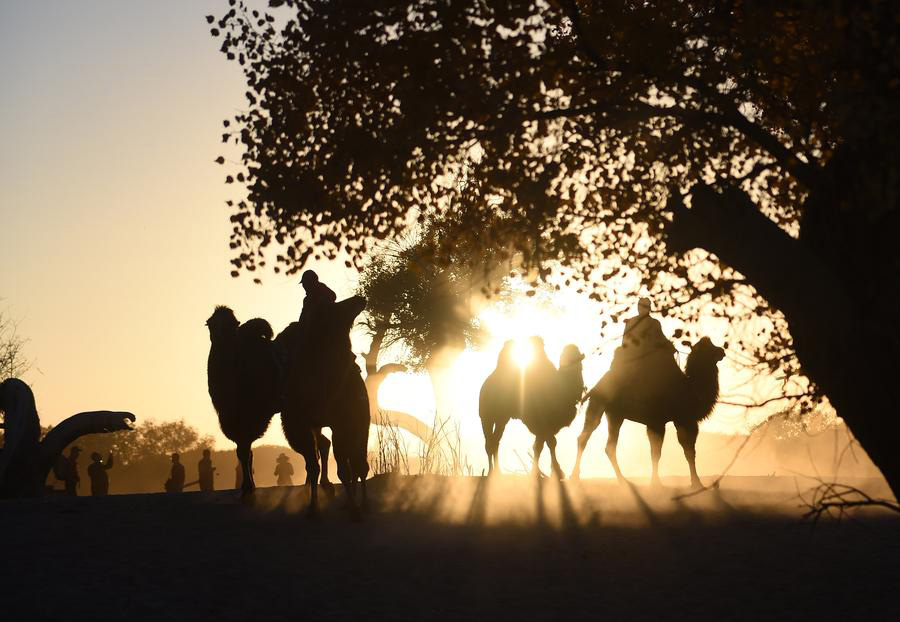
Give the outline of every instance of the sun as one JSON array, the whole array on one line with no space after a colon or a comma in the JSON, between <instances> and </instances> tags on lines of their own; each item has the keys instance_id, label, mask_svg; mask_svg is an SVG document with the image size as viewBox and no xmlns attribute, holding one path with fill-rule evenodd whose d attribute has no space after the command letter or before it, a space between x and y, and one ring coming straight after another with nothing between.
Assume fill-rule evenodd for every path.
<instances>
[{"instance_id":1,"label":"sun","mask_svg":"<svg viewBox=\"0 0 900 622\"><path fill-rule=\"evenodd\" d=\"M512 348L512 357L517 366L524 369L531 363L534 357L533 345L526 339L519 338L514 340Z\"/></svg>"}]
</instances>

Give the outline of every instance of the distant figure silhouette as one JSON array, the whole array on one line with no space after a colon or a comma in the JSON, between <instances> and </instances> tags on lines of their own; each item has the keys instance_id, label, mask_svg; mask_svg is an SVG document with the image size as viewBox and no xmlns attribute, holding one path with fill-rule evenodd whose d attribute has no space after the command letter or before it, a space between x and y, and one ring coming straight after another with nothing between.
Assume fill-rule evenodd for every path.
<instances>
[{"instance_id":1,"label":"distant figure silhouette","mask_svg":"<svg viewBox=\"0 0 900 622\"><path fill-rule=\"evenodd\" d=\"M503 431L510 418L519 418L535 436L533 472L539 474L539 458L544 446L550 450L553 473L562 480L563 475L556 456L556 434L574 420L578 404L584 392L582 373L582 361L584 356L574 344L567 345L561 354L559 371L546 356L543 339L532 336L529 341L533 354L532 361L521 372L511 361L511 342L506 343L498 358L498 367L483 384L479 399L479 412L485 437L485 445L489 461L489 472L498 467L497 456Z\"/></svg>"},{"instance_id":2,"label":"distant figure silhouette","mask_svg":"<svg viewBox=\"0 0 900 622\"><path fill-rule=\"evenodd\" d=\"M314 319L322 309L336 302L336 293L326 285L320 281L318 275L312 270L306 270L303 274L300 282L304 289L306 294L304 298L300 316L298 321L302 323L307 322Z\"/></svg>"},{"instance_id":3,"label":"distant figure silhouette","mask_svg":"<svg viewBox=\"0 0 900 622\"><path fill-rule=\"evenodd\" d=\"M659 486L658 466L667 422L674 422L678 439L689 465L692 485L697 488L703 488L695 467L695 445L698 432L698 424L710 414L717 400L719 388L717 363L724 358L724 350L714 345L709 338L705 337L694 343L683 373L671 356L667 355L674 372L659 366L646 366L629 365L620 370L607 372L591 390L583 430L578 439L578 450L572 478L578 478L582 455L589 438L599 424L603 414L607 415L609 433L606 452L619 480L625 481L617 461L616 449L620 427L625 419L645 424L651 445L652 483Z\"/></svg>"},{"instance_id":4,"label":"distant figure silhouette","mask_svg":"<svg viewBox=\"0 0 900 622\"><path fill-rule=\"evenodd\" d=\"M201 460L198 463L198 480L200 490L204 492L210 492L214 490L214 473L216 469L212 466L211 457L211 453L209 449L204 449Z\"/></svg>"},{"instance_id":5,"label":"distant figure silhouette","mask_svg":"<svg viewBox=\"0 0 900 622\"><path fill-rule=\"evenodd\" d=\"M282 452L278 457L276 461L277 462L274 474L277 478L277 486L293 486L292 478L294 470L287 456Z\"/></svg>"},{"instance_id":6,"label":"distant figure silhouette","mask_svg":"<svg viewBox=\"0 0 900 622\"><path fill-rule=\"evenodd\" d=\"M92 496L104 496L108 494L109 486L109 480L107 472L113 467L113 454L109 453L106 463L103 463L101 455L96 451L91 454L92 463L88 466L88 474L90 478Z\"/></svg>"},{"instance_id":7,"label":"distant figure silhouette","mask_svg":"<svg viewBox=\"0 0 900 622\"><path fill-rule=\"evenodd\" d=\"M77 490L80 483L80 477L78 473L77 462L81 449L73 445L68 456L60 456L55 469L55 476L64 482L65 489L65 493L70 496L78 496Z\"/></svg>"},{"instance_id":8,"label":"distant figure silhouette","mask_svg":"<svg viewBox=\"0 0 900 622\"><path fill-rule=\"evenodd\" d=\"M183 490L185 482L185 471L184 467L180 462L180 455L174 452L171 456L172 465L169 479L165 483L165 491L168 493L181 493Z\"/></svg>"}]
</instances>

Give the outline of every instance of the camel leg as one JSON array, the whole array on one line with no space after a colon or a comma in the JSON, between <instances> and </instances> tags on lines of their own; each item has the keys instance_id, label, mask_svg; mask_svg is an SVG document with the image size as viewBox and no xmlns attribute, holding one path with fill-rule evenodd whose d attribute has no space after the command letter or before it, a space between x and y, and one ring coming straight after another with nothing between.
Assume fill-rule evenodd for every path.
<instances>
[{"instance_id":1,"label":"camel leg","mask_svg":"<svg viewBox=\"0 0 900 622\"><path fill-rule=\"evenodd\" d=\"M346 493L347 507L353 520L358 520L361 516L356 500L356 475L353 468L352 439L347 430L332 427L335 459L337 463L338 476Z\"/></svg>"},{"instance_id":2,"label":"camel leg","mask_svg":"<svg viewBox=\"0 0 900 622\"><path fill-rule=\"evenodd\" d=\"M483 433L485 441L484 445L486 454L488 459L488 475L490 475L494 469L493 444L494 431L495 423L486 416L481 417Z\"/></svg>"},{"instance_id":3,"label":"camel leg","mask_svg":"<svg viewBox=\"0 0 900 622\"><path fill-rule=\"evenodd\" d=\"M320 472L316 430L311 428L299 435L297 447L292 447L304 457L307 474L307 482L309 486L310 494L310 500L308 508L308 515L313 516L317 514L318 510L318 480Z\"/></svg>"},{"instance_id":4,"label":"camel leg","mask_svg":"<svg viewBox=\"0 0 900 622\"><path fill-rule=\"evenodd\" d=\"M538 477L544 477L540 470L539 463L540 456L542 452L545 443L544 439L540 437L536 437L535 440L533 454L534 454L532 474Z\"/></svg>"},{"instance_id":5,"label":"camel leg","mask_svg":"<svg viewBox=\"0 0 900 622\"><path fill-rule=\"evenodd\" d=\"M498 473L501 473L499 461L499 445L509 419L501 419L495 423L491 443L490 458L493 465L493 469L496 469Z\"/></svg>"},{"instance_id":6,"label":"camel leg","mask_svg":"<svg viewBox=\"0 0 900 622\"><path fill-rule=\"evenodd\" d=\"M585 419L582 431L578 438L578 443L576 461L571 477L573 479L579 479L580 475L580 465L583 453L590 437L600 423L604 412L604 408L599 397L591 395L586 412Z\"/></svg>"},{"instance_id":7,"label":"camel leg","mask_svg":"<svg viewBox=\"0 0 900 622\"><path fill-rule=\"evenodd\" d=\"M367 439L363 438L357 438L351 455L350 464L354 481L358 479L360 487L361 497L361 506L364 511L368 509L368 503L366 485L366 481L369 470L369 465L367 459Z\"/></svg>"},{"instance_id":8,"label":"camel leg","mask_svg":"<svg viewBox=\"0 0 900 622\"><path fill-rule=\"evenodd\" d=\"M250 504L253 500L255 486L252 477L252 452L250 443L238 443L236 453L242 469L241 501Z\"/></svg>"},{"instance_id":9,"label":"camel leg","mask_svg":"<svg viewBox=\"0 0 900 622\"><path fill-rule=\"evenodd\" d=\"M547 440L547 446L550 452L551 458L552 469L558 480L564 480L564 475L558 462L555 449L556 449L556 441L555 437L549 437Z\"/></svg>"},{"instance_id":10,"label":"camel leg","mask_svg":"<svg viewBox=\"0 0 900 622\"><path fill-rule=\"evenodd\" d=\"M661 487L661 482L658 472L658 465L660 460L665 431L665 427L659 428L654 428L647 426L647 433L650 444L652 469L651 482L652 486Z\"/></svg>"},{"instance_id":11,"label":"camel leg","mask_svg":"<svg viewBox=\"0 0 900 622\"><path fill-rule=\"evenodd\" d=\"M620 428L624 419L615 418L607 414L608 429L609 433L606 448L606 453L613 467L620 484L626 481L618 465L616 454L617 444Z\"/></svg>"},{"instance_id":12,"label":"camel leg","mask_svg":"<svg viewBox=\"0 0 900 622\"><path fill-rule=\"evenodd\" d=\"M320 485L322 486L324 492L330 496L333 496L335 491L334 486L329 479L328 472L329 458L331 447L331 443L328 438L323 435L319 429L317 436L317 444L321 465Z\"/></svg>"},{"instance_id":13,"label":"camel leg","mask_svg":"<svg viewBox=\"0 0 900 622\"><path fill-rule=\"evenodd\" d=\"M695 449L695 445L698 434L698 428L697 424L691 424L684 426L676 426L677 438L682 447L689 466L691 478L691 483L694 488L702 489L703 485L698 476L695 463L696 454Z\"/></svg>"}]
</instances>

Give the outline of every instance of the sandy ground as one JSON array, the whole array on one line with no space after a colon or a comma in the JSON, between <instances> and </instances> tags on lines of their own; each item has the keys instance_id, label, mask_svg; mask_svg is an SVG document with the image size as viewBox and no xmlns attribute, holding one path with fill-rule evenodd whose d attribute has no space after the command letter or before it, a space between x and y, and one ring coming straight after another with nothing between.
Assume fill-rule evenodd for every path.
<instances>
[{"instance_id":1,"label":"sandy ground","mask_svg":"<svg viewBox=\"0 0 900 622\"><path fill-rule=\"evenodd\" d=\"M680 619L751 620L798 619L899 620L900 519L872 510L850 520L821 522L813 529L802 521L794 481L776 478L728 478L721 489L678 501L672 500L686 482L671 478L660 491L638 481L632 487L605 480L559 483L515 475L491 479L425 477L369 480L372 509L363 523L351 523L339 498L313 520L301 512L307 493L302 487L260 490L255 507L237 505L234 492L126 495L98 499L53 497L0 503L2 538L1 619L21 619L372 620L613 620Z\"/></svg>"}]
</instances>

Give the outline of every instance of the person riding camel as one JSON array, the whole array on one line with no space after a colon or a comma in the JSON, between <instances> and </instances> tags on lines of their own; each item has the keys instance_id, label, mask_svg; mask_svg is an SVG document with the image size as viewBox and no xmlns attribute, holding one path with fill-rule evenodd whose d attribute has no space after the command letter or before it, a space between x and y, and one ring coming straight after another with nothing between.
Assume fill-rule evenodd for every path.
<instances>
[{"instance_id":1,"label":"person riding camel","mask_svg":"<svg viewBox=\"0 0 900 622\"><path fill-rule=\"evenodd\" d=\"M316 318L322 308L326 308L331 304L336 302L336 293L326 285L320 281L318 275L312 270L306 270L302 275L300 283L303 287L306 294L304 298L299 319L300 323L308 323Z\"/></svg>"},{"instance_id":2,"label":"person riding camel","mask_svg":"<svg viewBox=\"0 0 900 622\"><path fill-rule=\"evenodd\" d=\"M627 318L621 346L616 349L611 368L614 378L624 379L638 372L648 381L667 383L680 372L674 357L675 348L663 332L660 322L651 316L651 301L647 298L641 298L638 303L638 315Z\"/></svg>"},{"instance_id":3,"label":"person riding camel","mask_svg":"<svg viewBox=\"0 0 900 622\"><path fill-rule=\"evenodd\" d=\"M665 336L659 321L650 315L651 308L651 301L645 297L638 300L638 314L626 320L622 343L622 347L630 359L636 358L643 355L648 355L658 350L662 350L674 354L675 348Z\"/></svg>"}]
</instances>

